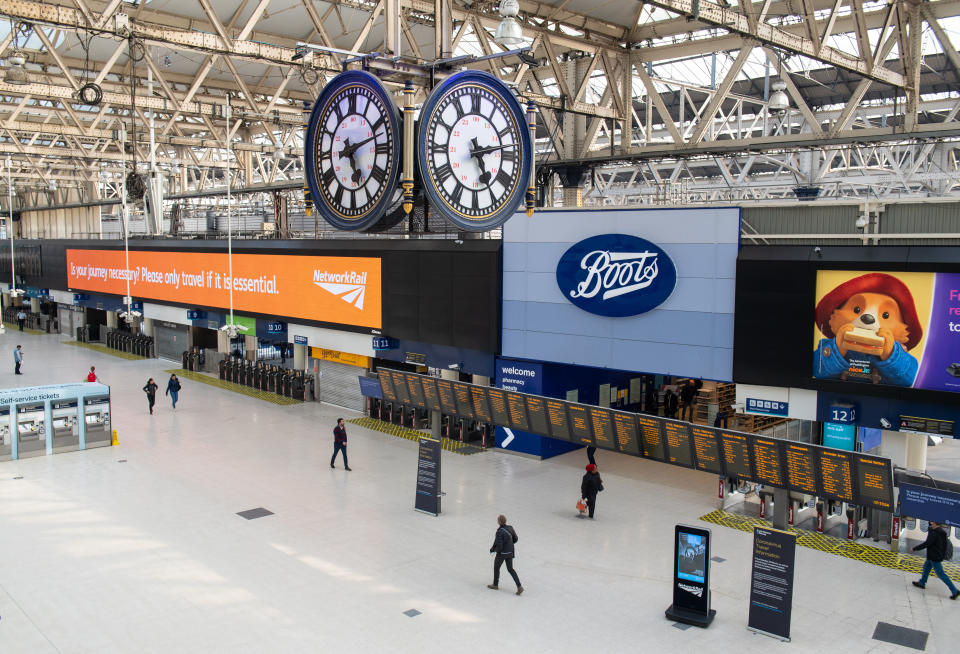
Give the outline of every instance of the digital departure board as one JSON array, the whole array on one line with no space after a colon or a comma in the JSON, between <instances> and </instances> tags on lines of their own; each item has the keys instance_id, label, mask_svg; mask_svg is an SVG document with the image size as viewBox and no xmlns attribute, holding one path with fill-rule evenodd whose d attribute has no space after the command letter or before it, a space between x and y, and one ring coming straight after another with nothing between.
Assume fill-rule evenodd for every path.
<instances>
[{"instance_id":1,"label":"digital departure board","mask_svg":"<svg viewBox=\"0 0 960 654\"><path fill-rule=\"evenodd\" d=\"M493 424L500 426L509 428L511 424L509 408L507 402L506 392L500 389L492 388L485 389L488 396L491 415Z\"/></svg>"},{"instance_id":2,"label":"digital departure board","mask_svg":"<svg viewBox=\"0 0 960 654\"><path fill-rule=\"evenodd\" d=\"M751 463L749 440L751 436L747 434L724 430L720 432L724 464L727 477L728 476L746 480L752 480L756 478Z\"/></svg>"},{"instance_id":3,"label":"digital departure board","mask_svg":"<svg viewBox=\"0 0 960 654\"><path fill-rule=\"evenodd\" d=\"M473 419L475 416L470 390L470 385L453 381L453 393L457 408L457 415L464 418Z\"/></svg>"},{"instance_id":4,"label":"digital departure board","mask_svg":"<svg viewBox=\"0 0 960 654\"><path fill-rule=\"evenodd\" d=\"M663 436L661 428L661 422L659 419L642 416L636 416L636 421L639 428L639 433L642 445L643 456L661 461L666 461L666 453Z\"/></svg>"},{"instance_id":5,"label":"digital departure board","mask_svg":"<svg viewBox=\"0 0 960 654\"><path fill-rule=\"evenodd\" d=\"M491 422L492 418L487 397L487 387L475 385L470 387L472 401L475 417L482 422Z\"/></svg>"},{"instance_id":6,"label":"digital departure board","mask_svg":"<svg viewBox=\"0 0 960 654\"><path fill-rule=\"evenodd\" d=\"M404 373L395 371L388 371L392 378L397 401L406 405L411 405L408 388L406 382L406 376Z\"/></svg>"},{"instance_id":7,"label":"digital departure board","mask_svg":"<svg viewBox=\"0 0 960 654\"><path fill-rule=\"evenodd\" d=\"M715 429L691 424L690 428L696 456L696 469L724 476L723 460L720 453L719 436Z\"/></svg>"},{"instance_id":8,"label":"digital departure board","mask_svg":"<svg viewBox=\"0 0 960 654\"><path fill-rule=\"evenodd\" d=\"M436 381L442 409L442 412L449 415L457 415L458 413L452 381L437 379Z\"/></svg>"},{"instance_id":9,"label":"digital departure board","mask_svg":"<svg viewBox=\"0 0 960 654\"><path fill-rule=\"evenodd\" d=\"M546 409L545 398L529 395L524 395L529 421L529 432L546 436L550 436Z\"/></svg>"},{"instance_id":10,"label":"digital departure board","mask_svg":"<svg viewBox=\"0 0 960 654\"><path fill-rule=\"evenodd\" d=\"M433 411L443 412L437 387L435 378L427 376L422 376L421 380L427 409Z\"/></svg>"},{"instance_id":11,"label":"digital departure board","mask_svg":"<svg viewBox=\"0 0 960 654\"><path fill-rule=\"evenodd\" d=\"M590 407L589 414L590 412L592 430L594 438L594 444L600 448L616 451L616 439L613 428L612 419L612 412L606 408L596 407Z\"/></svg>"},{"instance_id":12,"label":"digital departure board","mask_svg":"<svg viewBox=\"0 0 960 654\"><path fill-rule=\"evenodd\" d=\"M664 421L663 426L664 441L666 445L667 462L686 467L694 467L692 452L692 442L688 422Z\"/></svg>"},{"instance_id":13,"label":"digital departure board","mask_svg":"<svg viewBox=\"0 0 960 654\"><path fill-rule=\"evenodd\" d=\"M617 411L612 411L617 447L622 452L636 456L640 456L641 452L635 415Z\"/></svg>"},{"instance_id":14,"label":"digital departure board","mask_svg":"<svg viewBox=\"0 0 960 654\"><path fill-rule=\"evenodd\" d=\"M786 489L811 495L818 495L816 451L818 448L810 445L787 441L784 446L786 470Z\"/></svg>"},{"instance_id":15,"label":"digital departure board","mask_svg":"<svg viewBox=\"0 0 960 654\"><path fill-rule=\"evenodd\" d=\"M528 420L525 400L523 395L514 392L504 391L506 397L510 420L509 427L525 431L533 431Z\"/></svg>"},{"instance_id":16,"label":"digital departure board","mask_svg":"<svg viewBox=\"0 0 960 654\"><path fill-rule=\"evenodd\" d=\"M854 458L856 466L856 478L857 504L884 510L891 511L893 507L893 483L891 461L888 459L855 453Z\"/></svg>"},{"instance_id":17,"label":"digital departure board","mask_svg":"<svg viewBox=\"0 0 960 654\"><path fill-rule=\"evenodd\" d=\"M754 436L753 441L753 453L756 481L762 484L786 489L785 476L783 472L782 441L770 438Z\"/></svg>"},{"instance_id":18,"label":"digital departure board","mask_svg":"<svg viewBox=\"0 0 960 654\"><path fill-rule=\"evenodd\" d=\"M380 381L384 399L388 401L395 402L397 400L392 379L388 371L382 370L378 370L378 376Z\"/></svg>"},{"instance_id":19,"label":"digital departure board","mask_svg":"<svg viewBox=\"0 0 960 654\"><path fill-rule=\"evenodd\" d=\"M427 408L425 398L421 384L421 375L406 375L406 380L412 406L423 409Z\"/></svg>"},{"instance_id":20,"label":"digital departure board","mask_svg":"<svg viewBox=\"0 0 960 654\"><path fill-rule=\"evenodd\" d=\"M586 445L594 445L593 431L591 427L589 411L587 406L579 404L568 404L567 409L573 441Z\"/></svg>"},{"instance_id":21,"label":"digital departure board","mask_svg":"<svg viewBox=\"0 0 960 654\"><path fill-rule=\"evenodd\" d=\"M852 453L844 451L828 449L819 449L819 467L822 489L817 495L846 502L854 503L853 486Z\"/></svg>"},{"instance_id":22,"label":"digital departure board","mask_svg":"<svg viewBox=\"0 0 960 654\"><path fill-rule=\"evenodd\" d=\"M568 418L566 410L566 402L554 399L546 399L545 401L551 434L554 438L558 438L569 441L571 440L571 435Z\"/></svg>"}]
</instances>

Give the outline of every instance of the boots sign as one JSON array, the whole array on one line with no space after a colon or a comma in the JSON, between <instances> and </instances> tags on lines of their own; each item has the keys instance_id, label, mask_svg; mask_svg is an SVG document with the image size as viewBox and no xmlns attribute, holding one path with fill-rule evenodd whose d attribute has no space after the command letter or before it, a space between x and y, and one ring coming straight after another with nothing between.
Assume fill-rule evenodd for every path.
<instances>
[{"instance_id":1,"label":"boots sign","mask_svg":"<svg viewBox=\"0 0 960 654\"><path fill-rule=\"evenodd\" d=\"M662 248L645 239L623 234L602 234L585 239L570 247L559 260L556 273L557 282L564 296L572 303L584 311L608 317L628 317L648 312L666 301L676 287L677 271L672 260Z\"/></svg>"}]
</instances>

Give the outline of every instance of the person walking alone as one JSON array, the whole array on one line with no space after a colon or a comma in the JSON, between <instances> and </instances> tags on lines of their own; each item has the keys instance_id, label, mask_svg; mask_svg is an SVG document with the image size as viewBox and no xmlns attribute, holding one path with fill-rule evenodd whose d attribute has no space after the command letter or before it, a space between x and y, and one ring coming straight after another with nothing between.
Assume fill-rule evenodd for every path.
<instances>
[{"instance_id":1,"label":"person walking alone","mask_svg":"<svg viewBox=\"0 0 960 654\"><path fill-rule=\"evenodd\" d=\"M153 378L149 378L142 390L146 393L149 407L149 412L152 416L156 398L156 394L158 387Z\"/></svg>"},{"instance_id":2,"label":"person walking alone","mask_svg":"<svg viewBox=\"0 0 960 654\"><path fill-rule=\"evenodd\" d=\"M493 545L490 549L490 553L495 553L494 568L494 578L492 584L488 584L488 588L498 590L498 586L501 564L506 563L507 570L512 577L517 587L516 594L520 595L525 591L513 566L513 561L515 554L515 543L519 540L516 532L512 526L508 525L506 517L502 514L498 516L498 527Z\"/></svg>"},{"instance_id":3,"label":"person walking alone","mask_svg":"<svg viewBox=\"0 0 960 654\"><path fill-rule=\"evenodd\" d=\"M88 373L86 381L91 383L99 381L95 372L95 366L90 366L90 372Z\"/></svg>"},{"instance_id":4,"label":"person walking alone","mask_svg":"<svg viewBox=\"0 0 960 654\"><path fill-rule=\"evenodd\" d=\"M913 586L924 589L931 570L946 584L951 593L950 599L955 600L960 596L960 592L943 570L942 562L946 559L948 538L949 537L940 524L934 521L930 521L929 528L925 542L913 548L913 552L926 548L926 559L923 565L922 574L920 581L912 581Z\"/></svg>"},{"instance_id":5,"label":"person walking alone","mask_svg":"<svg viewBox=\"0 0 960 654\"><path fill-rule=\"evenodd\" d=\"M586 472L582 479L581 488L581 497L585 499L589 510L589 518L593 519L595 513L597 494L604 489L596 464L590 464L586 466Z\"/></svg>"},{"instance_id":6,"label":"person walking alone","mask_svg":"<svg viewBox=\"0 0 960 654\"><path fill-rule=\"evenodd\" d=\"M335 469L335 462L338 452L342 452L345 470L352 471L348 464L347 453L347 436L345 426L345 422L343 418L338 418L337 425L333 430L334 438L334 447L333 454L330 461L330 467Z\"/></svg>"},{"instance_id":7,"label":"person walking alone","mask_svg":"<svg viewBox=\"0 0 960 654\"><path fill-rule=\"evenodd\" d=\"M24 331L25 320L27 316L25 312L21 309L17 314L16 317L20 333Z\"/></svg>"},{"instance_id":8,"label":"person walking alone","mask_svg":"<svg viewBox=\"0 0 960 654\"><path fill-rule=\"evenodd\" d=\"M171 397L173 410L175 410L178 399L178 394L182 387L176 374L172 374L168 382L166 390L166 394Z\"/></svg>"},{"instance_id":9,"label":"person walking alone","mask_svg":"<svg viewBox=\"0 0 960 654\"><path fill-rule=\"evenodd\" d=\"M20 375L22 374L21 369L22 360L23 360L22 346L18 344L14 350L15 370L15 374Z\"/></svg>"}]
</instances>

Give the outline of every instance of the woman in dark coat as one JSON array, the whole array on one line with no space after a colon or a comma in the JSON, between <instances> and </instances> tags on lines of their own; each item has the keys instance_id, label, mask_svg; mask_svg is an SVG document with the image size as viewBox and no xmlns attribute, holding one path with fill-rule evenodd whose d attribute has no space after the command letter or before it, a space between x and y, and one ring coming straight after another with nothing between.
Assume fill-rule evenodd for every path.
<instances>
[{"instance_id":1,"label":"woman in dark coat","mask_svg":"<svg viewBox=\"0 0 960 654\"><path fill-rule=\"evenodd\" d=\"M518 536L512 526L506 524L507 520L501 513L498 517L498 528L496 532L494 544L490 549L490 553L496 553L494 565L494 577L493 584L488 584L488 588L498 590L498 584L501 565L505 562L507 569L517 586L516 594L521 595L524 590L517 574L513 567L513 559L515 555L515 544L518 540Z\"/></svg>"},{"instance_id":2,"label":"woman in dark coat","mask_svg":"<svg viewBox=\"0 0 960 654\"><path fill-rule=\"evenodd\" d=\"M181 385L176 374L172 374L167 384L166 394L170 396L172 400L172 406L175 411L178 398L178 394L181 389Z\"/></svg>"},{"instance_id":3,"label":"woman in dark coat","mask_svg":"<svg viewBox=\"0 0 960 654\"><path fill-rule=\"evenodd\" d=\"M585 499L589 509L589 517L593 519L596 506L597 493L603 490L602 482L596 465L590 464L586 466L586 472L582 479L581 488L581 496Z\"/></svg>"},{"instance_id":4,"label":"woman in dark coat","mask_svg":"<svg viewBox=\"0 0 960 654\"><path fill-rule=\"evenodd\" d=\"M156 399L156 394L158 387L153 378L150 378L142 390L146 393L148 400L150 414L153 415L153 409Z\"/></svg>"}]
</instances>

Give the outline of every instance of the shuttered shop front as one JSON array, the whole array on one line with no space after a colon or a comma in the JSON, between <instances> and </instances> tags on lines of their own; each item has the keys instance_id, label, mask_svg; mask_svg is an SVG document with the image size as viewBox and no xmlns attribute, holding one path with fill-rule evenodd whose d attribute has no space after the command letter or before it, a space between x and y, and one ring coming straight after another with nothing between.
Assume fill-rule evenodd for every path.
<instances>
[{"instance_id":1,"label":"shuttered shop front","mask_svg":"<svg viewBox=\"0 0 960 654\"><path fill-rule=\"evenodd\" d=\"M313 358L318 360L319 380L319 400L334 405L363 412L365 402L360 390L358 379L370 366L370 361L369 357L315 347L311 349Z\"/></svg>"}]
</instances>

